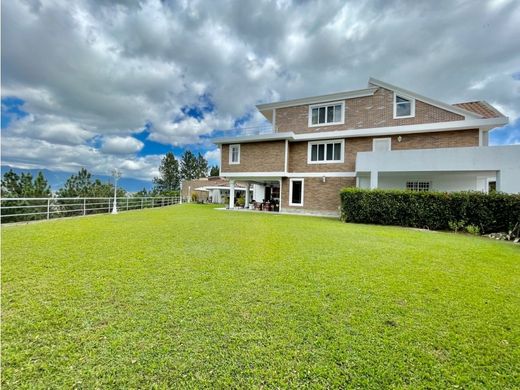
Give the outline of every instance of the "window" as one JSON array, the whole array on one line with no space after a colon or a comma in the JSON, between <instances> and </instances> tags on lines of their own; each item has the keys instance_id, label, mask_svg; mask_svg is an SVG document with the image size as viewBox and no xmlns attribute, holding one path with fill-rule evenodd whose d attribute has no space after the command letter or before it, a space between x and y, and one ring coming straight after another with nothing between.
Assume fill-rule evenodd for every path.
<instances>
[{"instance_id":1,"label":"window","mask_svg":"<svg viewBox=\"0 0 520 390\"><path fill-rule=\"evenodd\" d=\"M229 152L229 164L239 164L240 162L240 144L236 144L234 145L230 145Z\"/></svg>"},{"instance_id":2,"label":"window","mask_svg":"<svg viewBox=\"0 0 520 390\"><path fill-rule=\"evenodd\" d=\"M309 127L324 125L339 124L344 124L344 102L335 102L322 105L313 105L309 106Z\"/></svg>"},{"instance_id":3,"label":"window","mask_svg":"<svg viewBox=\"0 0 520 390\"><path fill-rule=\"evenodd\" d=\"M430 182L418 181L410 181L406 182L406 189L411 191L424 192L430 191Z\"/></svg>"},{"instance_id":4,"label":"window","mask_svg":"<svg viewBox=\"0 0 520 390\"><path fill-rule=\"evenodd\" d=\"M303 195L304 183L304 179L290 179L290 186L289 205L292 206L303 206Z\"/></svg>"},{"instance_id":5,"label":"window","mask_svg":"<svg viewBox=\"0 0 520 390\"><path fill-rule=\"evenodd\" d=\"M407 118L415 116L415 99L405 97L401 95L394 94L394 118Z\"/></svg>"},{"instance_id":6,"label":"window","mask_svg":"<svg viewBox=\"0 0 520 390\"><path fill-rule=\"evenodd\" d=\"M343 162L344 158L344 139L339 141L331 141L309 142L308 153L308 163L312 164L321 163L339 163Z\"/></svg>"},{"instance_id":7,"label":"window","mask_svg":"<svg viewBox=\"0 0 520 390\"><path fill-rule=\"evenodd\" d=\"M390 151L391 149L391 138L380 138L376 139L373 139L373 150L374 152L385 151Z\"/></svg>"}]
</instances>

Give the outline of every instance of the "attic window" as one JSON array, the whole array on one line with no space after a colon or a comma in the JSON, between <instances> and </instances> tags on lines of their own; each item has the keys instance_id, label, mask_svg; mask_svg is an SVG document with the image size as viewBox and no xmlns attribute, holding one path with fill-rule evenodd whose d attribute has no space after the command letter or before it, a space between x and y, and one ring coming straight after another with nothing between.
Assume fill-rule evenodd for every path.
<instances>
[{"instance_id":1,"label":"attic window","mask_svg":"<svg viewBox=\"0 0 520 390\"><path fill-rule=\"evenodd\" d=\"M318 126L338 124L344 124L344 102L333 102L333 103L314 105L309 106L309 127Z\"/></svg>"},{"instance_id":2,"label":"attic window","mask_svg":"<svg viewBox=\"0 0 520 390\"><path fill-rule=\"evenodd\" d=\"M405 97L401 95L394 94L394 118L409 118L415 116L415 100L411 98Z\"/></svg>"}]
</instances>

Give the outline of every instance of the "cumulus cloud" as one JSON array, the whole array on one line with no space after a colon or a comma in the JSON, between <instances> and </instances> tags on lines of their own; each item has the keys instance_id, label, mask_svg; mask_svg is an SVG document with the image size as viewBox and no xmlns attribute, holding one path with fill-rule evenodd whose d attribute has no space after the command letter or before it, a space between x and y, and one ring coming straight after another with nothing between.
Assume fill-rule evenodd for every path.
<instances>
[{"instance_id":1,"label":"cumulus cloud","mask_svg":"<svg viewBox=\"0 0 520 390\"><path fill-rule=\"evenodd\" d=\"M2 96L22 98L28 116L14 120L2 134L2 141L11 145L28 140L18 157L9 152L11 162L22 161L31 146L54 153L33 158L31 163L49 166L57 163L55 153L64 153L63 164L68 164L69 148L73 146L82 152L84 166L105 169L98 161L118 161L134 168L135 175L147 176L148 162L135 154L143 147L132 135L147 126L150 140L173 146L188 146L201 143L213 151L207 137L216 129L231 129L239 118L242 126L258 124L262 119L253 106L258 103L365 87L369 75L450 103L484 99L500 107L513 121L520 117L520 79L512 76L520 71L520 45L515 37L520 36L520 4L514 1L496 0L480 3L447 0L403 2L332 0L320 3L288 1L264 2L245 0L239 3L207 1L173 2L154 0L135 2L96 0L79 0L73 4L64 0L2 2ZM201 115L195 117L184 113L184 107L201 106L201 96L206 96L211 105Z\"/></svg>"},{"instance_id":2,"label":"cumulus cloud","mask_svg":"<svg viewBox=\"0 0 520 390\"><path fill-rule=\"evenodd\" d=\"M209 150L204 153L204 157L208 162L209 166L216 165L220 165L220 149L216 148L218 149Z\"/></svg>"},{"instance_id":3,"label":"cumulus cloud","mask_svg":"<svg viewBox=\"0 0 520 390\"><path fill-rule=\"evenodd\" d=\"M140 141L133 137L128 136L124 137L118 136L108 136L103 138L103 141L101 149L104 152L110 154L130 154L138 152L144 147L144 143Z\"/></svg>"}]
</instances>

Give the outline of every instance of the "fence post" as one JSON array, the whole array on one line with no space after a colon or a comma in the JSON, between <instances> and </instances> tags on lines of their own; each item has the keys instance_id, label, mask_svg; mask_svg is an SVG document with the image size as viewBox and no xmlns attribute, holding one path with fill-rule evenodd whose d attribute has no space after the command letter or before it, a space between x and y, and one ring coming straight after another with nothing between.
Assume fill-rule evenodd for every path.
<instances>
[{"instance_id":1,"label":"fence post","mask_svg":"<svg viewBox=\"0 0 520 390\"><path fill-rule=\"evenodd\" d=\"M126 211L128 211L129 207L129 201L127 196L126 201Z\"/></svg>"},{"instance_id":2,"label":"fence post","mask_svg":"<svg viewBox=\"0 0 520 390\"><path fill-rule=\"evenodd\" d=\"M108 210L109 214L110 212L111 206L110 208L111 204L111 198L108 198Z\"/></svg>"},{"instance_id":3,"label":"fence post","mask_svg":"<svg viewBox=\"0 0 520 390\"><path fill-rule=\"evenodd\" d=\"M154 206L154 198L152 198L151 208L155 207Z\"/></svg>"},{"instance_id":4,"label":"fence post","mask_svg":"<svg viewBox=\"0 0 520 390\"><path fill-rule=\"evenodd\" d=\"M47 199L47 220L51 219L50 218L50 199Z\"/></svg>"},{"instance_id":5,"label":"fence post","mask_svg":"<svg viewBox=\"0 0 520 390\"><path fill-rule=\"evenodd\" d=\"M86 198L84 198L83 207L83 216L87 215L86 214Z\"/></svg>"},{"instance_id":6,"label":"fence post","mask_svg":"<svg viewBox=\"0 0 520 390\"><path fill-rule=\"evenodd\" d=\"M141 198L141 209L145 208L144 207L144 198Z\"/></svg>"}]
</instances>

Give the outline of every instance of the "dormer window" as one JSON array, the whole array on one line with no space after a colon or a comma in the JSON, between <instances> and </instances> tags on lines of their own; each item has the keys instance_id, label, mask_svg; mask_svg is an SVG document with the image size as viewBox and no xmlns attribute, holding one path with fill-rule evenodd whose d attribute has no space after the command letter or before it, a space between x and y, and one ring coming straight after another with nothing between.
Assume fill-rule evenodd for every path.
<instances>
[{"instance_id":1,"label":"dormer window","mask_svg":"<svg viewBox=\"0 0 520 390\"><path fill-rule=\"evenodd\" d=\"M334 102L332 103L313 105L309 106L309 127L324 126L329 125L340 124L344 124L344 113L345 109L344 102Z\"/></svg>"},{"instance_id":2,"label":"dormer window","mask_svg":"<svg viewBox=\"0 0 520 390\"><path fill-rule=\"evenodd\" d=\"M394 119L401 118L410 118L415 116L415 100L401 95L394 94Z\"/></svg>"}]
</instances>

